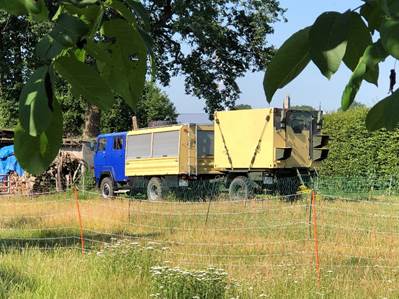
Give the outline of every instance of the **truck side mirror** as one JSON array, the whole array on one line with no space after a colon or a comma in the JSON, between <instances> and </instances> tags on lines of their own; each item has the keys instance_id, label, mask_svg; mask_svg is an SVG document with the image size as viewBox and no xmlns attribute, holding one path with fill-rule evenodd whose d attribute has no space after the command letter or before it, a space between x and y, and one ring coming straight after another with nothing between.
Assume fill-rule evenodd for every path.
<instances>
[{"instance_id":1,"label":"truck side mirror","mask_svg":"<svg viewBox=\"0 0 399 299\"><path fill-rule=\"evenodd\" d=\"M95 150L96 152L96 145L97 145L96 141L90 141L89 146L90 150L94 152Z\"/></svg>"}]
</instances>

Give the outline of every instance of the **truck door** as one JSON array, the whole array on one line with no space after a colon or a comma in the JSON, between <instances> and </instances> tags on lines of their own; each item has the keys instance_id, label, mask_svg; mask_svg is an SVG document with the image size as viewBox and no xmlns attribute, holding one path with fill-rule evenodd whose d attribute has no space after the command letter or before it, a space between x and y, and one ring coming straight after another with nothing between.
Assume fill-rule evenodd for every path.
<instances>
[{"instance_id":1,"label":"truck door","mask_svg":"<svg viewBox=\"0 0 399 299\"><path fill-rule=\"evenodd\" d=\"M105 137L99 137L97 140L97 144L94 157L94 166L95 177L97 181L97 184L100 178L102 173L104 172L104 168L106 165L106 158L107 138Z\"/></svg>"},{"instance_id":2,"label":"truck door","mask_svg":"<svg viewBox=\"0 0 399 299\"><path fill-rule=\"evenodd\" d=\"M110 149L108 158L108 162L113 168L113 170L114 180L119 182L125 180L125 151L126 135L117 135L110 138L110 145L111 149Z\"/></svg>"}]
</instances>

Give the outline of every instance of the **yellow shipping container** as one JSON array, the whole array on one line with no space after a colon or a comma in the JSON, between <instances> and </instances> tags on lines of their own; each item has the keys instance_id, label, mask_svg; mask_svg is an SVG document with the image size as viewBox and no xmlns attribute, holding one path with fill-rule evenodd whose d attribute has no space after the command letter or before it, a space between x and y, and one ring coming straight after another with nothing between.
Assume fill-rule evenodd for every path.
<instances>
[{"instance_id":1,"label":"yellow shipping container","mask_svg":"<svg viewBox=\"0 0 399 299\"><path fill-rule=\"evenodd\" d=\"M311 168L320 160L326 157L328 150L324 147L329 139L321 134L321 124L318 120L318 111L299 111L270 108L268 109L258 109L218 112L215 115L215 169L222 171L244 171L289 168Z\"/></svg>"}]
</instances>

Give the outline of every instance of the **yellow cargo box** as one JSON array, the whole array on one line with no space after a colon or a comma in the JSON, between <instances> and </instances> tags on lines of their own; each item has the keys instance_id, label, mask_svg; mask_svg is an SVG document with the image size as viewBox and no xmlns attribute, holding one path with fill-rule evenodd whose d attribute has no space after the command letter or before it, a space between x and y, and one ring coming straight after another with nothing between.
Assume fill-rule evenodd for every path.
<instances>
[{"instance_id":1,"label":"yellow cargo box","mask_svg":"<svg viewBox=\"0 0 399 299\"><path fill-rule=\"evenodd\" d=\"M286 110L274 108L262 109L241 110L215 113L215 169L222 171L241 170L261 170L285 168L310 168L327 156L328 150L324 147L327 143L325 136L321 135L321 120L318 124L318 111L306 111Z\"/></svg>"},{"instance_id":2,"label":"yellow cargo box","mask_svg":"<svg viewBox=\"0 0 399 299\"><path fill-rule=\"evenodd\" d=\"M213 125L203 125L185 124L165 127L147 128L128 132L127 136L125 174L127 176L152 176L175 175L183 175L194 176L204 174L215 173L213 166Z\"/></svg>"}]
</instances>

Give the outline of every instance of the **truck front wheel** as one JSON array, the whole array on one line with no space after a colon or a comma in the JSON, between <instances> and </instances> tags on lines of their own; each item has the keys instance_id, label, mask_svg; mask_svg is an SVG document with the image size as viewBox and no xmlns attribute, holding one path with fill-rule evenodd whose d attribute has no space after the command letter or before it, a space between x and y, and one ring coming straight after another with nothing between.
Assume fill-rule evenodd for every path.
<instances>
[{"instance_id":1,"label":"truck front wheel","mask_svg":"<svg viewBox=\"0 0 399 299\"><path fill-rule=\"evenodd\" d=\"M113 181L110 177L106 177L101 180L100 188L101 194L103 198L108 199L114 196L114 186Z\"/></svg>"},{"instance_id":2,"label":"truck front wheel","mask_svg":"<svg viewBox=\"0 0 399 299\"><path fill-rule=\"evenodd\" d=\"M252 198L254 194L254 190L253 185L250 179L244 176L239 176L234 178L230 184L229 189L229 196L230 200L244 200Z\"/></svg>"},{"instance_id":3,"label":"truck front wheel","mask_svg":"<svg viewBox=\"0 0 399 299\"><path fill-rule=\"evenodd\" d=\"M152 177L149 181L147 187L147 196L148 200L155 201L159 201L165 199L166 195L167 195L168 189L164 182L159 178L157 177Z\"/></svg>"}]
</instances>

